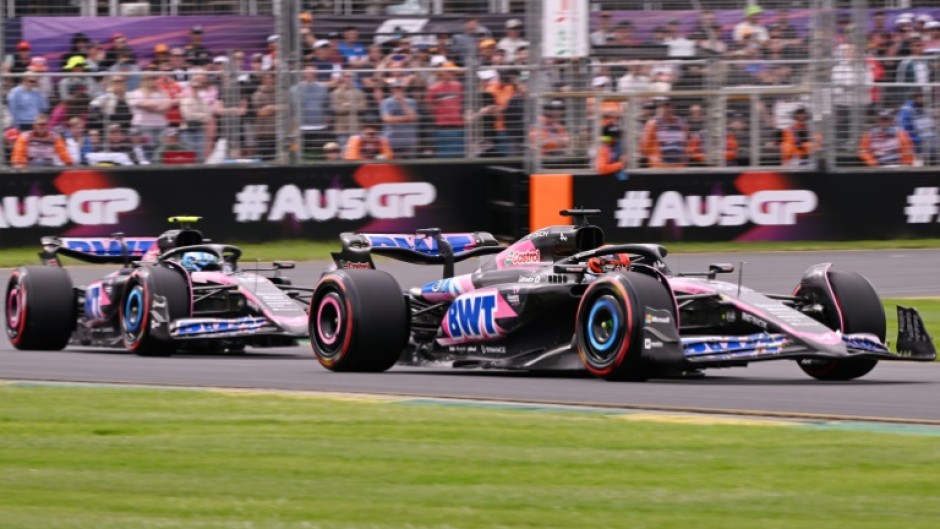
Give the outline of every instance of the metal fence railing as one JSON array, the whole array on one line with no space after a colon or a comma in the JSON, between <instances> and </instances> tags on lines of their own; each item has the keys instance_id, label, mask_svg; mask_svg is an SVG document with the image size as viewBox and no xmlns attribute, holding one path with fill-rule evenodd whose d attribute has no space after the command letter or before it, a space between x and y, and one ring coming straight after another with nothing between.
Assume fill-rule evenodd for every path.
<instances>
[{"instance_id":1,"label":"metal fence railing","mask_svg":"<svg viewBox=\"0 0 940 529\"><path fill-rule=\"evenodd\" d=\"M233 0L228 2L51 0L4 3L0 18L5 53L0 74L0 117L6 134L0 145L0 164L11 165L18 136L34 125L36 114L47 112L50 129L83 146L85 163L319 163L338 158L411 160L502 158L524 160L530 171L607 172L616 171L712 170L730 167L793 170L881 167L940 167L937 126L940 108L940 9L935 2L912 0L909 8L895 9L880 0L701 0L693 3L673 1L591 0L589 58L541 59L543 9L550 3L515 0ZM161 16L159 29L134 22L137 15ZM55 148L36 158L34 165L57 162ZM81 33L72 33L71 15L85 15ZM127 15L116 32L108 16Z\"/></svg>"}]
</instances>

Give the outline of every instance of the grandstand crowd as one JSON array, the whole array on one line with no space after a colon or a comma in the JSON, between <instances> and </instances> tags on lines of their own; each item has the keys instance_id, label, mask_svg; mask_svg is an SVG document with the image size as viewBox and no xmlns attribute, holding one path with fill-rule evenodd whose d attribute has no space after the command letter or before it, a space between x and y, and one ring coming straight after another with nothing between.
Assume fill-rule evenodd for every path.
<instances>
[{"instance_id":1,"label":"grandstand crowd","mask_svg":"<svg viewBox=\"0 0 940 529\"><path fill-rule=\"evenodd\" d=\"M624 142L625 99L611 99L587 110L600 116L600 139L582 116L574 115L571 99L547 100L530 121L526 112L529 85L538 74L548 90L575 90L579 83L549 64L533 71L522 20L512 18L491 29L472 15L462 22L462 32L415 36L399 31L380 41L350 26L337 33L320 32L312 14L302 13L299 18L301 64L289 87L279 85L284 64L279 34L267 36L264 52L210 50L204 45L205 28L191 26L186 45L135 49L120 32L99 43L78 32L56 60L32 53L30 41L21 41L3 60L5 100L1 109L7 162L17 167L46 165L183 163L282 159L285 152L299 160L349 160L523 156L528 148L552 158L594 148L599 173L621 173L632 157L637 167L680 167L709 164L710 143L721 137L722 166L810 165L822 142L821 131L813 128L810 101L797 96L761 96L758 106L730 100L725 118L727 130L715 135L705 98L670 97L670 92L719 86L766 87L806 86L813 52L807 26L795 24L786 8L769 14L751 4L734 24L720 24L714 11L703 10L694 24L672 19L662 26L644 27L643 16L604 11L594 17L590 40L594 50L663 49L663 57L625 61L610 53L596 54L587 83L597 93L654 95L628 99L638 105L637 141L628 147ZM926 14L889 16L880 11L873 13L863 54L853 48L851 17L840 14L832 41L836 56L830 77L837 147L866 165L939 164L934 84L940 75L940 23ZM753 125L759 126L760 160L752 159ZM862 108L864 134L853 134L852 118ZM297 133L293 141L284 141L280 119ZM862 101L858 96L859 79L867 87Z\"/></svg>"}]
</instances>

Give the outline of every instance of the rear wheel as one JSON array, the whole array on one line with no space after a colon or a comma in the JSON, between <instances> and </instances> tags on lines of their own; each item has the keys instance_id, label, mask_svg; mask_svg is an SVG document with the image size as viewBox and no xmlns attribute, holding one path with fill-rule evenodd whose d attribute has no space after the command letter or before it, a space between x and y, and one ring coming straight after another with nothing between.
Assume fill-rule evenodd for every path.
<instances>
[{"instance_id":1,"label":"rear wheel","mask_svg":"<svg viewBox=\"0 0 940 529\"><path fill-rule=\"evenodd\" d=\"M807 301L822 306L822 313L816 316L820 322L835 330L840 330L843 334L858 333L867 333L875 335L884 343L886 336L886 321L883 305L880 298L869 281L858 273L829 269L827 273L831 290L817 285L802 285L796 294ZM799 361L800 368L811 377L821 380L850 380L866 375L877 365L878 360L869 358L856 358L854 359L804 359Z\"/></svg>"},{"instance_id":2,"label":"rear wheel","mask_svg":"<svg viewBox=\"0 0 940 529\"><path fill-rule=\"evenodd\" d=\"M170 322L189 316L191 302L188 284L182 273L164 268L154 267L133 274L126 284L119 314L119 321L123 342L127 349L141 356L167 356L176 352L176 346L172 341L153 336L153 301L155 297L161 297L165 299Z\"/></svg>"},{"instance_id":3,"label":"rear wheel","mask_svg":"<svg viewBox=\"0 0 940 529\"><path fill-rule=\"evenodd\" d=\"M74 289L68 272L61 267L19 267L12 273L8 283L5 300L5 318L7 335L12 345L21 350L62 350L68 343L73 331L76 318L76 301Z\"/></svg>"},{"instance_id":4,"label":"rear wheel","mask_svg":"<svg viewBox=\"0 0 940 529\"><path fill-rule=\"evenodd\" d=\"M658 368L655 362L644 354L644 335L643 330L647 309L669 311L675 322L674 303L667 287L649 275L628 272L608 275L591 285L582 298L576 317L576 342L582 362L590 373L609 380L622 380L643 381L651 377Z\"/></svg>"},{"instance_id":5,"label":"rear wheel","mask_svg":"<svg viewBox=\"0 0 940 529\"><path fill-rule=\"evenodd\" d=\"M335 371L368 372L380 372L391 368L398 360L409 339L409 310L403 294L396 280L387 272L372 270L337 270L324 276L316 288L309 311L309 326L312 348L319 362L328 369Z\"/></svg>"}]
</instances>

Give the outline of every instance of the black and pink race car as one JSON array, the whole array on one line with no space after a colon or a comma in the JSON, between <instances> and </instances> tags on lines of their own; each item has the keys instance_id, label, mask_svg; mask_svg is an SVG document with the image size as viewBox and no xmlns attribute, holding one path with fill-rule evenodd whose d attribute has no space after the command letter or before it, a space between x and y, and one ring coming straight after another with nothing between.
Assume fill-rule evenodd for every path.
<instances>
[{"instance_id":1,"label":"black and pink race car","mask_svg":"<svg viewBox=\"0 0 940 529\"><path fill-rule=\"evenodd\" d=\"M705 368L744 366L753 361L792 359L806 374L821 380L849 380L865 375L881 360L933 361L937 354L917 311L898 306L899 334L894 353L887 348L885 314L880 298L865 277L820 263L805 271L792 295L764 294L739 284L717 280L717 275L734 271L730 264L715 264L703 273L675 274L665 264L666 248L650 244L605 245L603 231L586 220L598 210L568 210L561 213L574 218L574 224L548 227L534 232L505 248L491 235L483 232L443 234L438 230L421 230L414 234L341 234L342 250L333 254L336 268L323 275L313 294L309 315L311 345L321 364L334 371L384 371L400 361L420 359L456 366L524 370L584 369L606 379L643 380L663 374L696 373ZM393 276L375 269L371 255L382 255L413 263L443 265L444 278L403 291ZM480 265L470 274L454 275L455 263L480 256Z\"/></svg>"},{"instance_id":2,"label":"black and pink race car","mask_svg":"<svg viewBox=\"0 0 940 529\"><path fill-rule=\"evenodd\" d=\"M188 226L199 217L172 217L183 226L156 237L69 238L43 237L40 255L45 266L27 266L14 269L6 289L5 318L7 336L14 347L24 350L60 350L71 344L125 348L142 356L164 356L180 351L239 351L248 346L255 347L292 345L307 335L306 299L312 290L294 286L280 271L295 266L290 262L275 262L266 267L252 266L247 271L239 267L240 248L229 245L212 243L204 239L201 232ZM90 263L123 265L119 269L84 287L74 286L68 271L61 266L60 255Z\"/></svg>"}]
</instances>

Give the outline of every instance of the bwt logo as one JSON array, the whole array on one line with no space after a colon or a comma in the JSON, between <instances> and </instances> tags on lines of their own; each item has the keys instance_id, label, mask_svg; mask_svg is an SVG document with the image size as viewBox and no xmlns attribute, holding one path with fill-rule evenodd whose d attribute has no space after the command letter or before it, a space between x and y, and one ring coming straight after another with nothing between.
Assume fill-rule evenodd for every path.
<instances>
[{"instance_id":1,"label":"bwt logo","mask_svg":"<svg viewBox=\"0 0 940 529\"><path fill-rule=\"evenodd\" d=\"M415 208L432 204L436 197L436 188L431 184L424 182L408 183L385 183L366 188L338 189L312 189L302 190L293 184L280 187L275 193L272 202L267 185L247 185L237 194L233 211L238 222L261 221L264 216L269 221L279 221L289 216L301 221L325 221L334 219L357 220L368 216L378 219L410 218L415 216Z\"/></svg>"},{"instance_id":2,"label":"bwt logo","mask_svg":"<svg viewBox=\"0 0 940 529\"><path fill-rule=\"evenodd\" d=\"M71 222L81 225L109 225L118 224L118 215L135 210L141 201L135 189L125 188L104 189L82 190L69 195L54 195L18 197L3 197L0 201L0 228L24 228L38 226L59 227Z\"/></svg>"},{"instance_id":3,"label":"bwt logo","mask_svg":"<svg viewBox=\"0 0 940 529\"><path fill-rule=\"evenodd\" d=\"M124 255L121 241L114 239L88 238L61 238L60 240L67 249L79 252L100 256L120 256ZM155 243L155 239L149 238L126 238L123 242L128 256L140 256L146 253Z\"/></svg>"},{"instance_id":4,"label":"bwt logo","mask_svg":"<svg viewBox=\"0 0 940 529\"><path fill-rule=\"evenodd\" d=\"M818 204L817 194L808 190L772 190L756 192L752 195L733 195L685 196L675 191L668 191L661 194L654 204L648 191L627 191L619 201L615 215L618 227L641 227L648 218L647 227L661 227L670 222L682 227L737 226L749 223L760 225L796 225L797 215L813 212Z\"/></svg>"},{"instance_id":5,"label":"bwt logo","mask_svg":"<svg viewBox=\"0 0 940 529\"><path fill-rule=\"evenodd\" d=\"M486 295L469 296L455 300L448 310L446 323L449 336L456 339L465 338L477 338L496 335L495 315L497 305L496 294L484 294Z\"/></svg>"}]
</instances>

